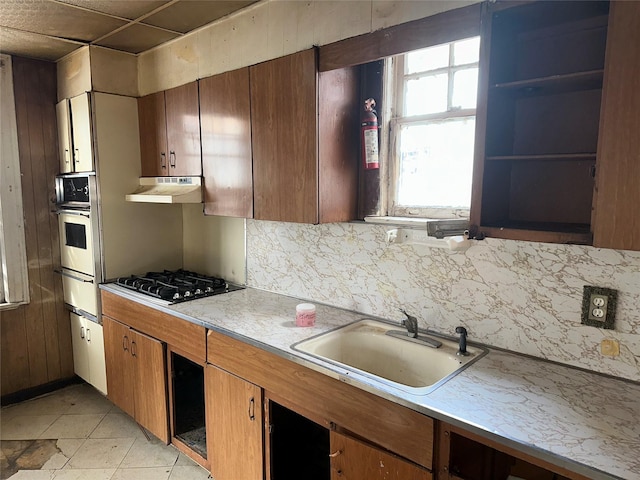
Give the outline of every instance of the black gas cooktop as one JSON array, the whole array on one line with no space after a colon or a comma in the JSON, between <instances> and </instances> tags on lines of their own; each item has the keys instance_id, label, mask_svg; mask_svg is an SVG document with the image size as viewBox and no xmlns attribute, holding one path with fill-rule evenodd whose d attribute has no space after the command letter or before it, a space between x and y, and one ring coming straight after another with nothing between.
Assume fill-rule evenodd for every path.
<instances>
[{"instance_id":1,"label":"black gas cooktop","mask_svg":"<svg viewBox=\"0 0 640 480\"><path fill-rule=\"evenodd\" d=\"M134 275L127 277L120 277L116 279L116 284L143 294L174 303L182 302L242 289L241 286L230 284L221 278L204 275L181 269L176 271L149 272L143 275Z\"/></svg>"}]
</instances>

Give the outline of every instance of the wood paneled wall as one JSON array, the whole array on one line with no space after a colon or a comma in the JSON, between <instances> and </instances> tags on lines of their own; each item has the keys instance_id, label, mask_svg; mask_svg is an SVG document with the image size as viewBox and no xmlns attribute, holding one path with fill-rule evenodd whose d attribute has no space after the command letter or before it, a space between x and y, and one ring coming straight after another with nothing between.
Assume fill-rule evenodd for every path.
<instances>
[{"instance_id":1,"label":"wood paneled wall","mask_svg":"<svg viewBox=\"0 0 640 480\"><path fill-rule=\"evenodd\" d=\"M54 180L59 168L57 152L56 98L56 64L14 57L12 61L22 185L30 295L31 302L14 310L0 312L1 369L1 395L5 395L74 376L69 314L64 307L61 277L53 272L60 264L60 255L57 217L53 212Z\"/></svg>"}]
</instances>

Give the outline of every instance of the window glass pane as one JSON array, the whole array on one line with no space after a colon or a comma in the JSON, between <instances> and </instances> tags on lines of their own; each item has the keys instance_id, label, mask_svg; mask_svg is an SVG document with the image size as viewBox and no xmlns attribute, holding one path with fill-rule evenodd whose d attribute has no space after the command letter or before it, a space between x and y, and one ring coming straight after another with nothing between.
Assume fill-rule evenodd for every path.
<instances>
[{"instance_id":1,"label":"window glass pane","mask_svg":"<svg viewBox=\"0 0 640 480\"><path fill-rule=\"evenodd\" d=\"M400 131L400 163L398 191L398 205L405 206L470 208L475 126L475 117L464 117L425 124L405 126Z\"/></svg>"},{"instance_id":2,"label":"window glass pane","mask_svg":"<svg viewBox=\"0 0 640 480\"><path fill-rule=\"evenodd\" d=\"M452 107L459 107L464 109L468 108L475 109L477 102L478 76L478 68L470 68L455 72L454 75L453 86Z\"/></svg>"},{"instance_id":3,"label":"window glass pane","mask_svg":"<svg viewBox=\"0 0 640 480\"><path fill-rule=\"evenodd\" d=\"M474 37L469 39L457 42L453 44L453 56L454 58L453 65L460 65L479 62L479 55L480 37Z\"/></svg>"},{"instance_id":4,"label":"window glass pane","mask_svg":"<svg viewBox=\"0 0 640 480\"><path fill-rule=\"evenodd\" d=\"M406 73L409 74L446 67L449 65L449 44L441 45L414 51L407 54L405 64Z\"/></svg>"},{"instance_id":5,"label":"window glass pane","mask_svg":"<svg viewBox=\"0 0 640 480\"><path fill-rule=\"evenodd\" d=\"M448 74L439 74L408 80L406 84L404 110L406 116L443 112L447 111L448 78Z\"/></svg>"}]
</instances>

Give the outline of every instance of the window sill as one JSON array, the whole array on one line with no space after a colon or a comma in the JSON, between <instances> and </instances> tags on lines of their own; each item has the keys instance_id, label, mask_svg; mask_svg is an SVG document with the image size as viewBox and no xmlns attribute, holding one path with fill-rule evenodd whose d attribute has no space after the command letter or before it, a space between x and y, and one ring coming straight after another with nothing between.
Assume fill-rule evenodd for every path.
<instances>
[{"instance_id":1,"label":"window sill","mask_svg":"<svg viewBox=\"0 0 640 480\"><path fill-rule=\"evenodd\" d=\"M416 229L427 230L428 235L440 239L451 236L465 235L469 227L469 223L468 219L440 219L407 217L374 216L368 216L363 220L368 223Z\"/></svg>"},{"instance_id":2,"label":"window sill","mask_svg":"<svg viewBox=\"0 0 640 480\"><path fill-rule=\"evenodd\" d=\"M23 305L25 305L29 302L19 302L15 303L0 303L0 311L7 311L16 309Z\"/></svg>"},{"instance_id":3,"label":"window sill","mask_svg":"<svg viewBox=\"0 0 640 480\"><path fill-rule=\"evenodd\" d=\"M430 247L448 249L452 251L465 252L473 243L464 233L468 228L468 220L444 220L420 218L394 217L365 217L365 223L384 225L392 228L386 231L386 244L399 244L399 243L424 245Z\"/></svg>"}]
</instances>

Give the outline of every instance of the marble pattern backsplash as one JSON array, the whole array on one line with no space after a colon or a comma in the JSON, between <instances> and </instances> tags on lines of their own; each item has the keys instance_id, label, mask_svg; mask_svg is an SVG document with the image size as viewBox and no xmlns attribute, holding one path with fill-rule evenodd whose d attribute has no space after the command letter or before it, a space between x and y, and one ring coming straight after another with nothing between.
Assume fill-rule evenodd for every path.
<instances>
[{"instance_id":1,"label":"marble pattern backsplash","mask_svg":"<svg viewBox=\"0 0 640 480\"><path fill-rule=\"evenodd\" d=\"M401 307L418 317L421 328L430 328L452 335L456 326L463 325L468 329L470 340L640 382L640 252L610 250L584 246L551 244L490 239L474 243L465 253L417 244L386 244L386 226L355 223L312 225L247 220L247 285L398 321L402 320ZM583 285L607 287L619 290L615 330L607 330L581 325L580 319ZM615 358L599 353L602 339L614 339L620 341L620 355Z\"/></svg>"}]
</instances>

